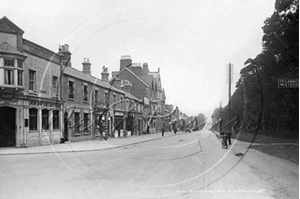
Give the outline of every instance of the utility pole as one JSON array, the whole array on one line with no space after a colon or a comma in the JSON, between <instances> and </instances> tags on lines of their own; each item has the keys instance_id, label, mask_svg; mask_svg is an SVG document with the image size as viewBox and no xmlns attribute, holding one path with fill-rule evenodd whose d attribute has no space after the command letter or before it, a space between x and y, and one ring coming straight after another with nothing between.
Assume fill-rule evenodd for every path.
<instances>
[{"instance_id":1,"label":"utility pole","mask_svg":"<svg viewBox=\"0 0 300 199\"><path fill-rule=\"evenodd\" d=\"M233 65L230 63L229 62L227 74L228 74L228 81L229 87L228 92L229 90L228 97L228 107L229 109L228 122L232 121L231 120L231 85L233 81ZM231 125L229 125L229 126L231 130Z\"/></svg>"}]
</instances>

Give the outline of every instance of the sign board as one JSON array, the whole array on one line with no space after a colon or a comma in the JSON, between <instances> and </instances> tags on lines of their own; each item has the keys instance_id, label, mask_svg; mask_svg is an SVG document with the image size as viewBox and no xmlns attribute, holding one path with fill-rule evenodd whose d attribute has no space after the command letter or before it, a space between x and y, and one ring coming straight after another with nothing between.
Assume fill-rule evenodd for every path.
<instances>
[{"instance_id":1,"label":"sign board","mask_svg":"<svg viewBox=\"0 0 300 199\"><path fill-rule=\"evenodd\" d=\"M149 105L149 99L145 97L144 98L143 102L144 100L144 104Z\"/></svg>"},{"instance_id":2,"label":"sign board","mask_svg":"<svg viewBox=\"0 0 300 199\"><path fill-rule=\"evenodd\" d=\"M297 79L281 78L283 79L278 79L278 88L298 88L299 86L299 80Z\"/></svg>"},{"instance_id":3,"label":"sign board","mask_svg":"<svg viewBox=\"0 0 300 199\"><path fill-rule=\"evenodd\" d=\"M115 116L123 116L124 114L125 113L119 112L115 112Z\"/></svg>"}]
</instances>

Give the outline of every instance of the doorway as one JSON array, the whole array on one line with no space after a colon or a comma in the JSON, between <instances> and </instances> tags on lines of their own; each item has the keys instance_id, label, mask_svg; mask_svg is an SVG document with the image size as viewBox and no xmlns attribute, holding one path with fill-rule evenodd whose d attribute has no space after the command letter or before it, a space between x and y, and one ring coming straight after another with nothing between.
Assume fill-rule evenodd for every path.
<instances>
[{"instance_id":1,"label":"doorway","mask_svg":"<svg viewBox=\"0 0 300 199\"><path fill-rule=\"evenodd\" d=\"M0 147L12 147L16 146L16 110L15 108L7 107L0 107Z\"/></svg>"}]
</instances>

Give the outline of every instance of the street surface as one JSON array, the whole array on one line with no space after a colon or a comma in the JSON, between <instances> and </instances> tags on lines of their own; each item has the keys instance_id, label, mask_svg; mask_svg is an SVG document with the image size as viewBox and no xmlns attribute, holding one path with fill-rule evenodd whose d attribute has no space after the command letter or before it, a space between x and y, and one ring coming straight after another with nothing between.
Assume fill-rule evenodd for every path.
<instances>
[{"instance_id":1,"label":"street surface","mask_svg":"<svg viewBox=\"0 0 300 199\"><path fill-rule=\"evenodd\" d=\"M166 136L155 140L133 144L122 147L109 149L60 153L30 154L0 155L0 198L80 198L200 198L223 198L238 199L243 198L256 199L275 198L271 186L253 172L252 168L233 153L233 150L222 149L219 139L209 131L203 130L198 132L188 133L179 133L175 135L169 131ZM129 139L134 139L138 137L127 137L129 138L111 139L107 142L122 142L126 143ZM95 140L92 142L99 142L103 143L104 141ZM157 134L147 135L159 137Z\"/></svg>"}]
</instances>

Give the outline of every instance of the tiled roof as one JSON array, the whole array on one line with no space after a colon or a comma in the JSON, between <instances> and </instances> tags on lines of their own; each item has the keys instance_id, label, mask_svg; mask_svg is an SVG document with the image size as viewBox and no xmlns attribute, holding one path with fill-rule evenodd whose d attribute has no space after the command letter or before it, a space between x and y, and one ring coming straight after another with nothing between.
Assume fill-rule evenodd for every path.
<instances>
[{"instance_id":1,"label":"tiled roof","mask_svg":"<svg viewBox=\"0 0 300 199\"><path fill-rule=\"evenodd\" d=\"M14 54L19 55L24 57L26 56L13 47L6 42L5 42L1 44L0 47L0 53Z\"/></svg>"}]
</instances>

